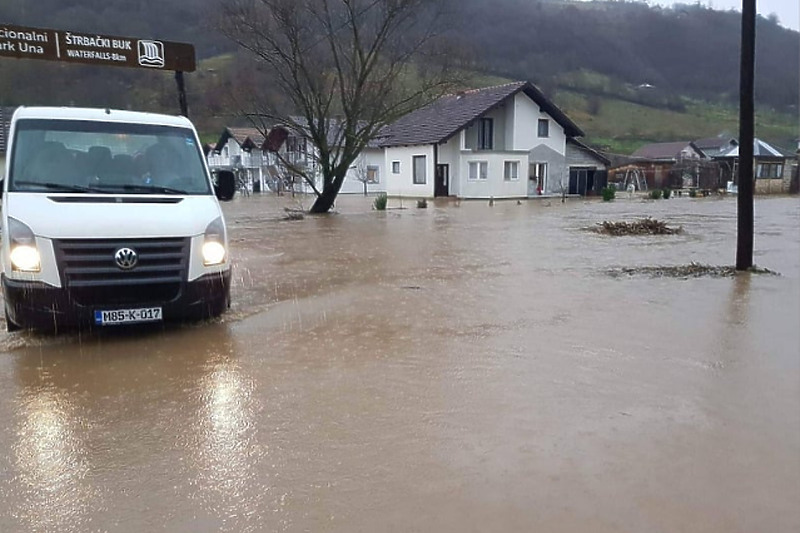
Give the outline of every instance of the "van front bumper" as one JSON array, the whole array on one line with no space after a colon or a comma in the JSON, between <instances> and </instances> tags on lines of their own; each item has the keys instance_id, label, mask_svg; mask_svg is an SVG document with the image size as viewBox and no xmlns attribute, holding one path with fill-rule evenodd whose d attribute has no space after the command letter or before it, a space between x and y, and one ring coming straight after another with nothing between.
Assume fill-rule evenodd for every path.
<instances>
[{"instance_id":1,"label":"van front bumper","mask_svg":"<svg viewBox=\"0 0 800 533\"><path fill-rule=\"evenodd\" d=\"M227 271L205 275L193 281L182 283L177 296L167 301L151 300L112 305L83 305L74 299L68 289L55 287L41 282L12 280L2 275L2 285L6 306L6 319L23 328L54 330L69 328L100 327L95 324L95 311L110 311L122 309L161 307L163 321L196 320L219 316L229 307L231 271Z\"/></svg>"}]
</instances>

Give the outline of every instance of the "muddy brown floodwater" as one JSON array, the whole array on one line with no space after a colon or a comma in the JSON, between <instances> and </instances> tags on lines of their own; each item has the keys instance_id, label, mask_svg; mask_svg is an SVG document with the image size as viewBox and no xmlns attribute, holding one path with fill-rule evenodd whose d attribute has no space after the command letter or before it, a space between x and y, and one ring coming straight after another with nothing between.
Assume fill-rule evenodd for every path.
<instances>
[{"instance_id":1,"label":"muddy brown floodwater","mask_svg":"<svg viewBox=\"0 0 800 533\"><path fill-rule=\"evenodd\" d=\"M281 221L290 199L264 196L238 199L226 206L235 263L234 307L221 321L181 327L53 337L33 334L0 334L0 532L424 531L661 532L800 532L800 203L797 197L756 200L756 263L783 274L691 279L608 276L611 268L689 263L732 264L735 254L736 200L674 198L667 201L558 201L448 203L376 213L368 198L340 198L337 216ZM610 238L582 230L601 221L639 218L647 214L685 228L682 235Z\"/></svg>"}]
</instances>

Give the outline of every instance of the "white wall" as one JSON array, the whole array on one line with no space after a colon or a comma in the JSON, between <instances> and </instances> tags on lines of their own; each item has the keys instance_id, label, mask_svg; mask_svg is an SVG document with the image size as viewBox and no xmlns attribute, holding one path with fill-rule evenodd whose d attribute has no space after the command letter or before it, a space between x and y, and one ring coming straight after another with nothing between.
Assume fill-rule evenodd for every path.
<instances>
[{"instance_id":1,"label":"white wall","mask_svg":"<svg viewBox=\"0 0 800 533\"><path fill-rule=\"evenodd\" d=\"M434 191L434 169L433 144L407 147L390 147L385 149L385 167L387 176L386 183L386 191L389 196L420 197L433 197ZM413 183L412 157L421 155L426 156L426 183L418 185ZM400 161L400 174L392 174L392 161Z\"/></svg>"},{"instance_id":2,"label":"white wall","mask_svg":"<svg viewBox=\"0 0 800 533\"><path fill-rule=\"evenodd\" d=\"M515 95L514 100L515 117L514 121L512 149L528 151L541 145L545 146L565 156L566 146L566 135L562 126L546 113L540 111L539 105L534 102L521 91ZM549 136L545 138L538 137L538 119L549 119Z\"/></svg>"},{"instance_id":3,"label":"white wall","mask_svg":"<svg viewBox=\"0 0 800 533\"><path fill-rule=\"evenodd\" d=\"M365 172L367 167L372 166L378 167L378 183L368 183L367 188L368 194L375 194L386 191L387 168L385 164L385 157L383 149L370 148L363 150L351 168L349 169L344 182L340 190L340 194L363 194L364 190L364 183L358 180L361 172Z\"/></svg>"},{"instance_id":4,"label":"white wall","mask_svg":"<svg viewBox=\"0 0 800 533\"><path fill-rule=\"evenodd\" d=\"M460 174L460 163L463 129L461 133L457 134L450 139L447 143L438 146L438 164L449 164L449 173L450 181L448 189L448 194L452 196L460 196L460 181L458 177Z\"/></svg>"},{"instance_id":5,"label":"white wall","mask_svg":"<svg viewBox=\"0 0 800 533\"><path fill-rule=\"evenodd\" d=\"M465 198L504 198L527 197L527 184L529 159L527 153L515 152L473 152L469 151L462 153L461 169L458 177L459 187L459 196ZM488 164L486 180L469 180L469 165L470 161L484 161ZM518 161L518 180L504 181L504 165L506 161Z\"/></svg>"}]
</instances>

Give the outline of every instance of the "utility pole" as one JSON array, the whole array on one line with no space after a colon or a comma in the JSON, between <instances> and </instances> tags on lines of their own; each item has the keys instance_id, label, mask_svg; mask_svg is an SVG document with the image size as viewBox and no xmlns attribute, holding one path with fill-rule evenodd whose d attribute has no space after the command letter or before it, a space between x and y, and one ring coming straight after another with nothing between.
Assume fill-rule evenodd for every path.
<instances>
[{"instance_id":1,"label":"utility pole","mask_svg":"<svg viewBox=\"0 0 800 533\"><path fill-rule=\"evenodd\" d=\"M753 197L754 181L754 84L756 0L742 0L741 49L740 76L739 143L739 160L737 236L736 270L747 270L753 266L753 245L754 223Z\"/></svg>"},{"instance_id":2,"label":"utility pole","mask_svg":"<svg viewBox=\"0 0 800 533\"><path fill-rule=\"evenodd\" d=\"M188 109L184 77L184 71L175 71L175 77L177 85L180 111L181 115L188 118Z\"/></svg>"}]
</instances>

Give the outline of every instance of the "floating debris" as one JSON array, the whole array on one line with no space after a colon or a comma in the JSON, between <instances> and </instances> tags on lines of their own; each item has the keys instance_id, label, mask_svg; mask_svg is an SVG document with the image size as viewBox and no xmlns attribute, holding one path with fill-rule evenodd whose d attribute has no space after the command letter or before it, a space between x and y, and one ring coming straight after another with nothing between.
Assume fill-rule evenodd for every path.
<instances>
[{"instance_id":1,"label":"floating debris","mask_svg":"<svg viewBox=\"0 0 800 533\"><path fill-rule=\"evenodd\" d=\"M670 235L683 233L683 227L674 228L667 226L666 222L648 217L642 219L631 221L621 221L617 222L611 221L604 221L589 229L590 230L599 233L614 236L641 235Z\"/></svg>"},{"instance_id":2,"label":"floating debris","mask_svg":"<svg viewBox=\"0 0 800 533\"><path fill-rule=\"evenodd\" d=\"M284 217L285 220L303 220L305 216L305 211L301 209L297 209L285 207L284 209L286 214Z\"/></svg>"},{"instance_id":3,"label":"floating debris","mask_svg":"<svg viewBox=\"0 0 800 533\"><path fill-rule=\"evenodd\" d=\"M723 266L707 265L693 262L687 265L662 266L623 267L608 270L607 273L612 277L635 276L648 276L654 278L659 278L663 277L674 278L723 277L733 277L739 273L734 266ZM757 274L780 275L780 274L765 268L754 266L746 271L750 273Z\"/></svg>"}]
</instances>

